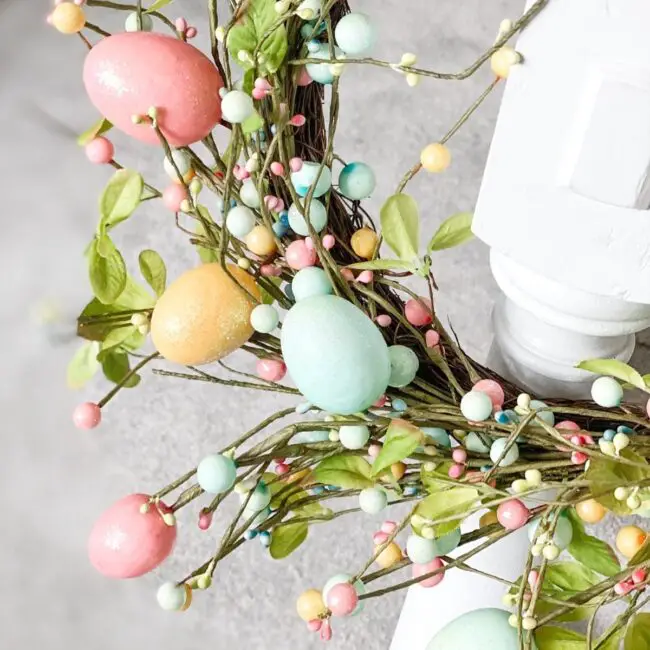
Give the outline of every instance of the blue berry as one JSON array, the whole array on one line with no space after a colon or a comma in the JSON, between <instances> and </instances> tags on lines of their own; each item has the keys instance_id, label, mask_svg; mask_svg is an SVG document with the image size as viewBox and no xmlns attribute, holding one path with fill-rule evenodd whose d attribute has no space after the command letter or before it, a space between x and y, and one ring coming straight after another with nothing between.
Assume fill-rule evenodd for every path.
<instances>
[{"instance_id":1,"label":"blue berry","mask_svg":"<svg viewBox=\"0 0 650 650\"><path fill-rule=\"evenodd\" d=\"M256 537L258 533L257 530L248 530L244 532L244 538L246 541L250 541Z\"/></svg>"},{"instance_id":2,"label":"blue berry","mask_svg":"<svg viewBox=\"0 0 650 650\"><path fill-rule=\"evenodd\" d=\"M480 471L483 472L487 472L491 470L492 469L492 465L484 465L480 467Z\"/></svg>"},{"instance_id":3,"label":"blue berry","mask_svg":"<svg viewBox=\"0 0 650 650\"><path fill-rule=\"evenodd\" d=\"M259 534L259 539L261 544L265 547L269 547L271 543L271 535L272 534L267 531L261 531Z\"/></svg>"},{"instance_id":4,"label":"blue berry","mask_svg":"<svg viewBox=\"0 0 650 650\"><path fill-rule=\"evenodd\" d=\"M510 423L510 420L507 413L503 411L497 411L499 412L495 413L494 417L497 422L501 424L506 424Z\"/></svg>"},{"instance_id":5,"label":"blue berry","mask_svg":"<svg viewBox=\"0 0 650 650\"><path fill-rule=\"evenodd\" d=\"M279 222L288 227L289 225L289 215L287 210L283 210L279 215Z\"/></svg>"},{"instance_id":6,"label":"blue berry","mask_svg":"<svg viewBox=\"0 0 650 650\"><path fill-rule=\"evenodd\" d=\"M633 429L627 426L623 425L619 425L617 428L617 432L619 433L623 433L627 435L632 435L635 433Z\"/></svg>"},{"instance_id":7,"label":"blue berry","mask_svg":"<svg viewBox=\"0 0 650 650\"><path fill-rule=\"evenodd\" d=\"M287 234L288 230L288 227L280 221L278 221L273 224L272 228L276 236L280 238Z\"/></svg>"},{"instance_id":8,"label":"blue berry","mask_svg":"<svg viewBox=\"0 0 650 650\"><path fill-rule=\"evenodd\" d=\"M616 434L616 433L617 432L612 429L608 429L604 431L603 435L603 439L611 442Z\"/></svg>"},{"instance_id":9,"label":"blue berry","mask_svg":"<svg viewBox=\"0 0 650 650\"><path fill-rule=\"evenodd\" d=\"M398 412L403 412L407 410L408 406L406 402L402 399L401 398L397 398L392 400L392 409Z\"/></svg>"}]
</instances>

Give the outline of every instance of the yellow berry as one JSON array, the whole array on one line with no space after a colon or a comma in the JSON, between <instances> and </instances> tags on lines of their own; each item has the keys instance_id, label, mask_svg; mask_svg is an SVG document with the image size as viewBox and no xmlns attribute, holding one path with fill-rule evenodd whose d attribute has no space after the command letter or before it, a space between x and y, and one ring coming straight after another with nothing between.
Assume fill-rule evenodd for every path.
<instances>
[{"instance_id":1,"label":"yellow berry","mask_svg":"<svg viewBox=\"0 0 650 650\"><path fill-rule=\"evenodd\" d=\"M273 234L266 226L258 225L251 230L249 234L245 236L245 243L249 250L256 255L264 257L270 255L276 251L276 242Z\"/></svg>"},{"instance_id":2,"label":"yellow berry","mask_svg":"<svg viewBox=\"0 0 650 650\"><path fill-rule=\"evenodd\" d=\"M498 523L498 519L497 515L495 511L490 510L482 515L479 521L479 527L482 528L493 524Z\"/></svg>"},{"instance_id":3,"label":"yellow berry","mask_svg":"<svg viewBox=\"0 0 650 650\"><path fill-rule=\"evenodd\" d=\"M491 67L496 76L502 78L507 78L513 65L520 63L521 57L512 47L504 46L492 55L491 60Z\"/></svg>"},{"instance_id":4,"label":"yellow berry","mask_svg":"<svg viewBox=\"0 0 650 650\"><path fill-rule=\"evenodd\" d=\"M376 563L383 569L389 568L402 560L403 558L402 550L395 542L391 542L376 558Z\"/></svg>"},{"instance_id":5,"label":"yellow berry","mask_svg":"<svg viewBox=\"0 0 650 650\"><path fill-rule=\"evenodd\" d=\"M616 539L616 546L620 553L629 559L633 557L643 544L647 538L647 534L637 526L629 525L621 528L618 533Z\"/></svg>"},{"instance_id":6,"label":"yellow berry","mask_svg":"<svg viewBox=\"0 0 650 650\"><path fill-rule=\"evenodd\" d=\"M451 162L451 154L448 148L444 144L438 143L433 143L422 149L420 160L423 167L426 170L433 173L439 173L445 171L449 166Z\"/></svg>"},{"instance_id":7,"label":"yellow berry","mask_svg":"<svg viewBox=\"0 0 650 650\"><path fill-rule=\"evenodd\" d=\"M80 32L86 22L85 13L81 7L71 2L63 2L55 7L50 17L50 23L60 32L66 34L72 34Z\"/></svg>"},{"instance_id":8,"label":"yellow berry","mask_svg":"<svg viewBox=\"0 0 650 650\"><path fill-rule=\"evenodd\" d=\"M373 257L378 240L378 235L371 229L365 227L356 231L352 236L350 241L352 249L357 256L364 259L369 259Z\"/></svg>"},{"instance_id":9,"label":"yellow berry","mask_svg":"<svg viewBox=\"0 0 650 650\"><path fill-rule=\"evenodd\" d=\"M309 589L301 594L298 599L296 604L296 608L299 616L303 621L308 622L312 620L317 619L326 612L327 609L323 600L321 592L315 589Z\"/></svg>"},{"instance_id":10,"label":"yellow berry","mask_svg":"<svg viewBox=\"0 0 650 650\"><path fill-rule=\"evenodd\" d=\"M406 465L402 462L397 462L391 465L391 472L395 480L399 481L404 475L406 471Z\"/></svg>"},{"instance_id":11,"label":"yellow berry","mask_svg":"<svg viewBox=\"0 0 650 650\"><path fill-rule=\"evenodd\" d=\"M576 512L580 519L587 523L595 524L601 521L605 516L608 510L594 499L589 499L576 504L575 508Z\"/></svg>"}]
</instances>

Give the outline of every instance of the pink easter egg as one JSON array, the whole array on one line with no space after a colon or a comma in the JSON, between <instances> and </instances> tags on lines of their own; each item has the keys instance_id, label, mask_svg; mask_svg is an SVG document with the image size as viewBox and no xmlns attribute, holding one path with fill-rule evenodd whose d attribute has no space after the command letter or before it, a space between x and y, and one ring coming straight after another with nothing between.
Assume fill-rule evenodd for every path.
<instances>
[{"instance_id":1,"label":"pink easter egg","mask_svg":"<svg viewBox=\"0 0 650 650\"><path fill-rule=\"evenodd\" d=\"M569 420L565 420L555 425L556 429L575 430L580 430L580 426L573 421Z\"/></svg>"},{"instance_id":2,"label":"pink easter egg","mask_svg":"<svg viewBox=\"0 0 650 650\"><path fill-rule=\"evenodd\" d=\"M309 248L304 240L300 239L293 242L285 249L285 260L290 267L297 270L315 265L317 257L315 250Z\"/></svg>"},{"instance_id":3,"label":"pink easter egg","mask_svg":"<svg viewBox=\"0 0 650 650\"><path fill-rule=\"evenodd\" d=\"M150 496L143 494L132 494L118 501L102 514L93 527L88 542L88 552L91 563L103 575L114 578L130 578L142 576L156 568L169 556L175 543L177 531L175 525L167 525L157 507L153 503L145 514L140 511L141 507L149 502ZM170 510L161 502L158 507L164 512Z\"/></svg>"},{"instance_id":4,"label":"pink easter egg","mask_svg":"<svg viewBox=\"0 0 650 650\"><path fill-rule=\"evenodd\" d=\"M114 147L111 141L104 137L100 136L90 141L85 147L85 152L88 159L91 163L98 164L107 164L113 159L114 153Z\"/></svg>"},{"instance_id":5,"label":"pink easter egg","mask_svg":"<svg viewBox=\"0 0 650 650\"><path fill-rule=\"evenodd\" d=\"M440 340L440 336L438 332L434 330L428 330L425 335L425 341L428 348L434 348L439 345Z\"/></svg>"},{"instance_id":6,"label":"pink easter egg","mask_svg":"<svg viewBox=\"0 0 650 650\"><path fill-rule=\"evenodd\" d=\"M381 314L376 317L376 320L377 324L381 327L387 327L391 325L392 321L391 317L389 315L385 314Z\"/></svg>"},{"instance_id":7,"label":"pink easter egg","mask_svg":"<svg viewBox=\"0 0 650 650\"><path fill-rule=\"evenodd\" d=\"M302 87L310 85L313 81L306 68L302 66L298 74L297 84Z\"/></svg>"},{"instance_id":8,"label":"pink easter egg","mask_svg":"<svg viewBox=\"0 0 650 650\"><path fill-rule=\"evenodd\" d=\"M280 381L286 374L287 369L285 364L281 360L275 359L269 359L267 358L258 360L256 367L257 373L259 377L265 380L275 382Z\"/></svg>"},{"instance_id":9,"label":"pink easter egg","mask_svg":"<svg viewBox=\"0 0 650 650\"><path fill-rule=\"evenodd\" d=\"M162 197L165 207L174 212L180 212L182 202L188 198L187 191L184 186L177 183L173 183L164 189Z\"/></svg>"},{"instance_id":10,"label":"pink easter egg","mask_svg":"<svg viewBox=\"0 0 650 650\"><path fill-rule=\"evenodd\" d=\"M442 568L444 564L440 558L436 558L425 564L412 564L412 574L414 578L419 578L432 572ZM421 587L428 588L438 585L443 580L445 573L441 571L440 573L425 579L418 583Z\"/></svg>"},{"instance_id":11,"label":"pink easter egg","mask_svg":"<svg viewBox=\"0 0 650 650\"><path fill-rule=\"evenodd\" d=\"M140 31L115 34L102 40L89 51L85 61L83 77L87 93L94 106L119 129L141 141L159 145L159 139L149 124L133 124L132 115L146 115L151 106L158 110L158 124L171 145L176 147L189 145L207 136L221 119L221 102L219 91L223 83L217 68L201 51L179 39L158 33Z\"/></svg>"},{"instance_id":12,"label":"pink easter egg","mask_svg":"<svg viewBox=\"0 0 650 650\"><path fill-rule=\"evenodd\" d=\"M505 394L503 389L499 383L490 379L483 379L474 384L473 390L476 390L487 394L496 410L500 410L505 400Z\"/></svg>"},{"instance_id":13,"label":"pink easter egg","mask_svg":"<svg viewBox=\"0 0 650 650\"><path fill-rule=\"evenodd\" d=\"M512 499L499 505L497 511L497 518L500 524L507 530L514 530L520 528L526 524L530 515L530 512L524 503L518 499Z\"/></svg>"},{"instance_id":14,"label":"pink easter egg","mask_svg":"<svg viewBox=\"0 0 650 650\"><path fill-rule=\"evenodd\" d=\"M432 323L431 303L429 299L423 298L418 299L420 300L410 299L406 302L404 310L405 316L409 323L415 326L423 326Z\"/></svg>"},{"instance_id":15,"label":"pink easter egg","mask_svg":"<svg viewBox=\"0 0 650 650\"><path fill-rule=\"evenodd\" d=\"M336 240L334 236L330 234L326 234L322 239L322 241L323 247L327 250L331 250L335 245L336 244Z\"/></svg>"},{"instance_id":16,"label":"pink easter egg","mask_svg":"<svg viewBox=\"0 0 650 650\"><path fill-rule=\"evenodd\" d=\"M342 582L332 587L327 594L327 600L326 604L334 616L349 616L356 608L359 601L357 592L354 586L347 582Z\"/></svg>"}]
</instances>

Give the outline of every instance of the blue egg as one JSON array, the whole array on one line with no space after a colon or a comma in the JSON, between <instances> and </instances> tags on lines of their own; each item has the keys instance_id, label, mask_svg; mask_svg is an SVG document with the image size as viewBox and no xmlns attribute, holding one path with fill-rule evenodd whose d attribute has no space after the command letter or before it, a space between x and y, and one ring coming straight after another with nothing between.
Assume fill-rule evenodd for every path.
<instances>
[{"instance_id":1,"label":"blue egg","mask_svg":"<svg viewBox=\"0 0 650 650\"><path fill-rule=\"evenodd\" d=\"M328 63L318 64L320 63L307 63L305 67L310 77L316 82L326 85L333 84L335 77ZM326 43L317 52L309 52L309 58L314 58L319 59L330 60L330 54L329 47ZM335 58L340 59L344 58L341 48L335 47Z\"/></svg>"},{"instance_id":2,"label":"blue egg","mask_svg":"<svg viewBox=\"0 0 650 650\"><path fill-rule=\"evenodd\" d=\"M324 270L318 267L313 266L301 269L295 275L291 285L295 301L300 301L315 296L333 294L333 287Z\"/></svg>"},{"instance_id":3,"label":"blue egg","mask_svg":"<svg viewBox=\"0 0 650 650\"><path fill-rule=\"evenodd\" d=\"M408 406L404 399L398 398L397 398L392 400L392 406L393 410L398 412L399 413L406 411L408 408Z\"/></svg>"},{"instance_id":4,"label":"blue egg","mask_svg":"<svg viewBox=\"0 0 650 650\"><path fill-rule=\"evenodd\" d=\"M434 557L438 557L449 554L453 550L458 547L461 539L460 527L434 540L434 549L435 553Z\"/></svg>"},{"instance_id":5,"label":"blue egg","mask_svg":"<svg viewBox=\"0 0 650 650\"><path fill-rule=\"evenodd\" d=\"M497 438L492 444L490 448L490 457L493 463L496 463L505 449L508 441L507 438ZM499 463L499 467L506 467L511 465L517 461L519 457L519 449L517 443L513 443L503 458Z\"/></svg>"},{"instance_id":6,"label":"blue egg","mask_svg":"<svg viewBox=\"0 0 650 650\"><path fill-rule=\"evenodd\" d=\"M451 446L451 440L449 435L447 431L441 428L435 427L425 427L421 429L427 437L432 439L435 443L443 447L450 448ZM424 444L428 444L427 440Z\"/></svg>"},{"instance_id":7,"label":"blue egg","mask_svg":"<svg viewBox=\"0 0 650 650\"><path fill-rule=\"evenodd\" d=\"M495 413L494 417L497 422L501 424L508 424L510 423L510 419L507 413L503 411L499 411Z\"/></svg>"},{"instance_id":8,"label":"blue egg","mask_svg":"<svg viewBox=\"0 0 650 650\"><path fill-rule=\"evenodd\" d=\"M262 525L271 514L271 508L268 506L259 511L257 511L247 508L245 509L242 515L244 521L248 521L251 517L255 516L249 525L249 530L255 530Z\"/></svg>"},{"instance_id":9,"label":"blue egg","mask_svg":"<svg viewBox=\"0 0 650 650\"><path fill-rule=\"evenodd\" d=\"M314 162L304 162L302 167L299 171L291 173L291 181L296 191L301 197L305 197L309 192L312 185L316 184L313 197L318 198L327 192L331 187L331 171L329 167L325 166L321 169L321 164Z\"/></svg>"},{"instance_id":10,"label":"blue egg","mask_svg":"<svg viewBox=\"0 0 650 650\"><path fill-rule=\"evenodd\" d=\"M366 55L372 49L376 42L377 38L377 31L375 25L367 14L358 12L353 12L343 17L336 26L335 33L335 39L337 44L347 55L352 56Z\"/></svg>"},{"instance_id":11,"label":"blue egg","mask_svg":"<svg viewBox=\"0 0 650 650\"><path fill-rule=\"evenodd\" d=\"M477 422L486 420L491 416L493 408L492 402L487 394L479 391L470 391L461 398L460 409L463 416L470 422Z\"/></svg>"},{"instance_id":12,"label":"blue egg","mask_svg":"<svg viewBox=\"0 0 650 650\"><path fill-rule=\"evenodd\" d=\"M250 316L250 323L255 331L263 333L270 333L278 326L279 320L279 314L275 308L271 305L264 304L260 304L253 309Z\"/></svg>"},{"instance_id":13,"label":"blue egg","mask_svg":"<svg viewBox=\"0 0 650 650\"><path fill-rule=\"evenodd\" d=\"M612 441L617 432L612 429L608 429L604 431L603 435L603 439L610 442Z\"/></svg>"},{"instance_id":14,"label":"blue egg","mask_svg":"<svg viewBox=\"0 0 650 650\"><path fill-rule=\"evenodd\" d=\"M519 650L518 634L516 629L509 624L510 612L494 608L486 608L472 611L460 616L449 623L433 637L427 646L425 650ZM532 648L536 648L534 642Z\"/></svg>"},{"instance_id":15,"label":"blue egg","mask_svg":"<svg viewBox=\"0 0 650 650\"><path fill-rule=\"evenodd\" d=\"M373 404L386 390L391 370L388 348L379 330L363 311L344 299L330 295L321 295L298 301L286 314L281 332L281 344L283 357L291 377L305 398L321 409L337 414L347 415L363 411Z\"/></svg>"},{"instance_id":16,"label":"blue egg","mask_svg":"<svg viewBox=\"0 0 650 650\"><path fill-rule=\"evenodd\" d=\"M314 198L310 203L309 216L309 221L316 232L320 232L326 227L328 219L326 209L322 202ZM290 227L295 233L306 237L310 234L307 222L301 211L301 207L294 203L290 207L288 213L288 218Z\"/></svg>"},{"instance_id":17,"label":"blue egg","mask_svg":"<svg viewBox=\"0 0 650 650\"><path fill-rule=\"evenodd\" d=\"M326 430L320 430L316 431L304 431L298 433L291 438L291 444L298 444L313 443L329 441L329 432Z\"/></svg>"},{"instance_id":18,"label":"blue egg","mask_svg":"<svg viewBox=\"0 0 650 650\"><path fill-rule=\"evenodd\" d=\"M288 227L289 225L288 211L287 210L283 210L279 215L279 222Z\"/></svg>"},{"instance_id":19,"label":"blue egg","mask_svg":"<svg viewBox=\"0 0 650 650\"><path fill-rule=\"evenodd\" d=\"M354 162L346 165L340 173L338 182L340 193L352 200L361 200L370 196L376 187L376 178L374 172L371 167L364 163L360 162Z\"/></svg>"},{"instance_id":20,"label":"blue egg","mask_svg":"<svg viewBox=\"0 0 650 650\"><path fill-rule=\"evenodd\" d=\"M416 354L408 347L401 345L394 345L389 347L389 353L391 365L391 372L388 384L389 386L398 388L405 387L413 381L417 373L419 366L419 360Z\"/></svg>"},{"instance_id":21,"label":"blue egg","mask_svg":"<svg viewBox=\"0 0 650 650\"><path fill-rule=\"evenodd\" d=\"M240 495L242 502L248 499L246 506L246 510L257 513L267 508L271 501L271 492L267 486L263 481L260 481L249 498L247 493Z\"/></svg>"},{"instance_id":22,"label":"blue egg","mask_svg":"<svg viewBox=\"0 0 650 650\"><path fill-rule=\"evenodd\" d=\"M287 233L289 229L287 225L283 224L280 220L271 225L274 232L277 237L282 238Z\"/></svg>"},{"instance_id":23,"label":"blue egg","mask_svg":"<svg viewBox=\"0 0 650 650\"><path fill-rule=\"evenodd\" d=\"M257 531L255 530L248 530L244 532L244 540L249 541L253 539L257 536Z\"/></svg>"},{"instance_id":24,"label":"blue egg","mask_svg":"<svg viewBox=\"0 0 650 650\"><path fill-rule=\"evenodd\" d=\"M546 423L552 426L555 424L555 416L551 411L543 410L538 413L538 417ZM530 408L534 410L547 409L548 405L544 402L539 400L531 400L530 404Z\"/></svg>"},{"instance_id":25,"label":"blue egg","mask_svg":"<svg viewBox=\"0 0 650 650\"><path fill-rule=\"evenodd\" d=\"M619 425L616 431L619 433L624 433L627 435L634 435L634 430L628 426L623 425Z\"/></svg>"},{"instance_id":26,"label":"blue egg","mask_svg":"<svg viewBox=\"0 0 650 650\"><path fill-rule=\"evenodd\" d=\"M234 485L236 478L236 467L233 460L221 454L214 454L206 457L200 462L197 468L197 480L201 488L206 492L210 494L220 494L227 491Z\"/></svg>"},{"instance_id":27,"label":"blue egg","mask_svg":"<svg viewBox=\"0 0 650 650\"><path fill-rule=\"evenodd\" d=\"M489 453L492 440L485 434L480 435L475 432L469 432L464 441L464 445L466 449L475 453Z\"/></svg>"}]
</instances>

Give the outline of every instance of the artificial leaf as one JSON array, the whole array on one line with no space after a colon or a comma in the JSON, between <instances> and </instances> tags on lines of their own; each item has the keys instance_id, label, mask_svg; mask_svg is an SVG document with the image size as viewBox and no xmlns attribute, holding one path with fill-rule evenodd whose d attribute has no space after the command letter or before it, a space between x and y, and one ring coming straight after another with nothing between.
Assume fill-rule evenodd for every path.
<instances>
[{"instance_id":1,"label":"artificial leaf","mask_svg":"<svg viewBox=\"0 0 650 650\"><path fill-rule=\"evenodd\" d=\"M124 305L125 308L138 311L152 308L155 304L155 300L145 288L134 280L132 276L127 273L126 283L124 288L117 301L117 304Z\"/></svg>"},{"instance_id":2,"label":"artificial leaf","mask_svg":"<svg viewBox=\"0 0 650 650\"><path fill-rule=\"evenodd\" d=\"M585 532L583 524L573 509L569 509L567 513L573 527L573 536L568 548L569 553L580 563L602 575L610 577L621 571L620 564L614 551L607 543Z\"/></svg>"},{"instance_id":3,"label":"artificial leaf","mask_svg":"<svg viewBox=\"0 0 650 650\"><path fill-rule=\"evenodd\" d=\"M264 121L256 110L254 113L241 123L241 127L244 134L248 135L255 132L259 130L264 126Z\"/></svg>"},{"instance_id":4,"label":"artificial leaf","mask_svg":"<svg viewBox=\"0 0 650 650\"><path fill-rule=\"evenodd\" d=\"M273 304L276 300L274 296L270 292L266 290L262 284L258 284L262 299L262 304ZM282 282L281 278L277 277L270 277L265 278L277 287L279 287Z\"/></svg>"},{"instance_id":5,"label":"artificial leaf","mask_svg":"<svg viewBox=\"0 0 650 650\"><path fill-rule=\"evenodd\" d=\"M348 268L359 270L398 270L414 272L416 271L416 264L412 261L389 259L376 259L370 261L354 263L349 265Z\"/></svg>"},{"instance_id":6,"label":"artificial leaf","mask_svg":"<svg viewBox=\"0 0 650 650\"><path fill-rule=\"evenodd\" d=\"M635 566L644 562L650 560L650 537L647 537L646 539L639 549L629 561L628 564L630 566Z\"/></svg>"},{"instance_id":7,"label":"artificial leaf","mask_svg":"<svg viewBox=\"0 0 650 650\"><path fill-rule=\"evenodd\" d=\"M130 371L130 366L128 357L126 353L118 350L113 350L102 359L102 369L106 378L118 385ZM129 388L139 385L140 380L140 375L134 374L122 386Z\"/></svg>"},{"instance_id":8,"label":"artificial leaf","mask_svg":"<svg viewBox=\"0 0 650 650\"><path fill-rule=\"evenodd\" d=\"M117 327L109 332L102 343L102 350L98 355L98 359L101 363L114 349L121 347L128 338L138 330L134 325L125 325L127 326Z\"/></svg>"},{"instance_id":9,"label":"artificial leaf","mask_svg":"<svg viewBox=\"0 0 650 650\"><path fill-rule=\"evenodd\" d=\"M99 363L97 360L97 355L99 351L99 347L98 343L91 341L84 343L77 351L69 363L67 369L67 383L70 388L75 389L79 389L94 376L99 367Z\"/></svg>"},{"instance_id":10,"label":"artificial leaf","mask_svg":"<svg viewBox=\"0 0 650 650\"><path fill-rule=\"evenodd\" d=\"M307 522L290 523L289 519L289 523L273 528L270 549L270 554L273 559L282 559L288 556L302 544L306 539L308 535L308 526Z\"/></svg>"},{"instance_id":11,"label":"artificial leaf","mask_svg":"<svg viewBox=\"0 0 650 650\"><path fill-rule=\"evenodd\" d=\"M598 647L599 650L619 650L621 642L623 639L624 629L619 629L600 646L601 641L607 633L606 631L601 638L602 639L597 640L594 646L594 648Z\"/></svg>"},{"instance_id":12,"label":"artificial leaf","mask_svg":"<svg viewBox=\"0 0 650 650\"><path fill-rule=\"evenodd\" d=\"M99 254L97 240L95 240L89 251L89 273L91 285L95 296L104 304L110 304L116 301L125 288L127 278L126 267L122 256L118 250L115 248L109 256L104 257Z\"/></svg>"},{"instance_id":13,"label":"artificial leaf","mask_svg":"<svg viewBox=\"0 0 650 650\"><path fill-rule=\"evenodd\" d=\"M109 131L113 127L112 123L105 118L100 118L99 120L77 138L77 142L80 146L84 146L100 135Z\"/></svg>"},{"instance_id":14,"label":"artificial leaf","mask_svg":"<svg viewBox=\"0 0 650 650\"><path fill-rule=\"evenodd\" d=\"M564 561L552 563L548 566L545 575L544 582L544 586L548 588L576 594L586 590L600 582L600 578L589 568L577 562Z\"/></svg>"},{"instance_id":15,"label":"artificial leaf","mask_svg":"<svg viewBox=\"0 0 650 650\"><path fill-rule=\"evenodd\" d=\"M314 470L313 475L314 480L319 483L325 485L331 485L343 488L354 489L362 489L374 486L374 482L372 479L372 469L369 463L363 458L359 456L347 455L338 455L322 460Z\"/></svg>"},{"instance_id":16,"label":"artificial leaf","mask_svg":"<svg viewBox=\"0 0 650 650\"><path fill-rule=\"evenodd\" d=\"M106 258L110 257L115 252L116 248L112 240L108 235L104 233L97 237L97 251L101 257Z\"/></svg>"},{"instance_id":17,"label":"artificial leaf","mask_svg":"<svg viewBox=\"0 0 650 650\"><path fill-rule=\"evenodd\" d=\"M573 630L554 626L543 626L535 631L535 640L538 650L585 650L586 646L586 640L585 636Z\"/></svg>"},{"instance_id":18,"label":"artificial leaf","mask_svg":"<svg viewBox=\"0 0 650 650\"><path fill-rule=\"evenodd\" d=\"M441 225L430 241L428 247L428 252L443 250L457 246L474 237L471 229L473 214L468 212L462 212L454 215L445 220Z\"/></svg>"},{"instance_id":19,"label":"artificial leaf","mask_svg":"<svg viewBox=\"0 0 650 650\"><path fill-rule=\"evenodd\" d=\"M632 619L628 625L625 635L624 646L624 650L643 650L650 649L650 613L637 613Z\"/></svg>"},{"instance_id":20,"label":"artificial leaf","mask_svg":"<svg viewBox=\"0 0 650 650\"><path fill-rule=\"evenodd\" d=\"M161 296L165 289L166 283L166 268L164 262L159 254L155 251L148 249L141 252L139 256L139 262L140 270L144 278L154 291L157 296Z\"/></svg>"},{"instance_id":21,"label":"artificial leaf","mask_svg":"<svg viewBox=\"0 0 650 650\"><path fill-rule=\"evenodd\" d=\"M79 322L77 328L77 335L91 341L103 341L107 334L115 327L115 323L105 322L100 322L96 323L92 322ZM105 305L96 298L93 298L86 306L80 315L79 320L95 317L109 316L114 313L124 311L127 308L116 303L109 305Z\"/></svg>"},{"instance_id":22,"label":"artificial leaf","mask_svg":"<svg viewBox=\"0 0 650 650\"><path fill-rule=\"evenodd\" d=\"M204 247L197 244L196 247L200 258L203 263L212 263L218 261L217 251L211 248ZM208 222L214 222L208 209L204 206L198 204L197 209L200 215ZM206 231L202 222L198 221L195 228L196 234L201 237L206 237Z\"/></svg>"},{"instance_id":23,"label":"artificial leaf","mask_svg":"<svg viewBox=\"0 0 650 650\"><path fill-rule=\"evenodd\" d=\"M409 457L424 441L424 433L417 427L408 422L398 419L393 419L389 426L380 452L373 462L372 469L373 475L377 475L393 464Z\"/></svg>"},{"instance_id":24,"label":"artificial leaf","mask_svg":"<svg viewBox=\"0 0 650 650\"><path fill-rule=\"evenodd\" d=\"M646 387L643 377L632 367L616 359L593 359L580 362L576 367L597 374L613 377L634 386L642 389Z\"/></svg>"},{"instance_id":25,"label":"artificial leaf","mask_svg":"<svg viewBox=\"0 0 650 650\"><path fill-rule=\"evenodd\" d=\"M156 0L146 9L145 13L150 13L156 11L158 11L166 6L174 0Z\"/></svg>"},{"instance_id":26,"label":"artificial leaf","mask_svg":"<svg viewBox=\"0 0 650 650\"><path fill-rule=\"evenodd\" d=\"M420 474L423 487L430 493L436 492L450 488L449 477L449 469L454 463L450 460L436 465L433 470L428 470L424 468L424 463L423 463Z\"/></svg>"},{"instance_id":27,"label":"artificial leaf","mask_svg":"<svg viewBox=\"0 0 650 650\"><path fill-rule=\"evenodd\" d=\"M389 197L382 207L380 213L382 235L385 241L401 260L414 264L418 258L419 236L419 214L417 205L414 199L406 194L400 193Z\"/></svg>"},{"instance_id":28,"label":"artificial leaf","mask_svg":"<svg viewBox=\"0 0 650 650\"><path fill-rule=\"evenodd\" d=\"M423 499L415 509L415 513L428 520L435 522L436 520L458 515L458 517L451 520L433 524L435 536L439 537L448 533L459 527L462 521L470 514L469 512L476 503L479 496L478 490L470 487L455 487L450 489L433 493ZM414 526L419 534L418 527Z\"/></svg>"},{"instance_id":29,"label":"artificial leaf","mask_svg":"<svg viewBox=\"0 0 650 650\"><path fill-rule=\"evenodd\" d=\"M141 200L143 185L143 180L140 174L132 170L119 169L109 181L100 197L99 206L101 219L98 230L100 234L128 218L137 207Z\"/></svg>"}]
</instances>

